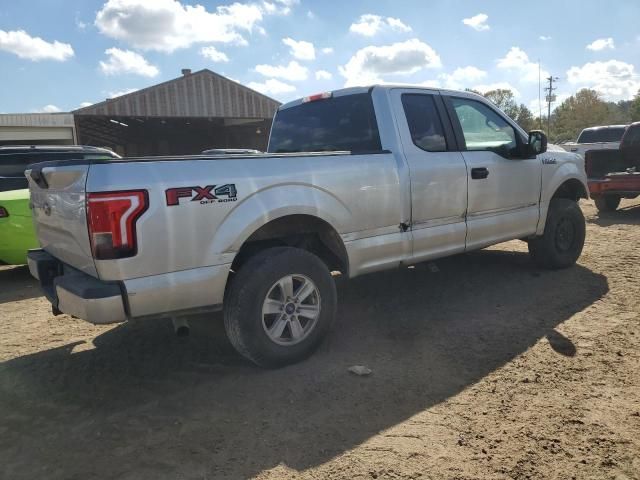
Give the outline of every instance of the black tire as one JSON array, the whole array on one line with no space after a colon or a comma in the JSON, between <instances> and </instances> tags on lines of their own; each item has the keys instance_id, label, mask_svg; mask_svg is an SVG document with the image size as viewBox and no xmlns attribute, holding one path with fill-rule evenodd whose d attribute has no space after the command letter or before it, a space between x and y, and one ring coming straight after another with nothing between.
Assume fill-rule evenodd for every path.
<instances>
[{"instance_id":1,"label":"black tire","mask_svg":"<svg viewBox=\"0 0 640 480\"><path fill-rule=\"evenodd\" d=\"M567 199L557 198L551 200L543 235L528 241L529 253L536 264L542 267L550 269L557 269L566 268L575 264L583 249L586 232L585 220L582 212L577 202Z\"/></svg>"},{"instance_id":2,"label":"black tire","mask_svg":"<svg viewBox=\"0 0 640 480\"><path fill-rule=\"evenodd\" d=\"M595 205L599 212L611 212L615 211L618 207L621 201L621 197L617 195L603 195L594 197Z\"/></svg>"},{"instance_id":3,"label":"black tire","mask_svg":"<svg viewBox=\"0 0 640 480\"><path fill-rule=\"evenodd\" d=\"M335 317L337 298L335 283L326 265L316 256L304 250L287 247L278 247L261 251L249 259L245 263L234 276L225 297L224 316L225 329L231 343L239 353L261 367L278 367L297 362L309 356L317 348L328 332ZM263 303L276 282L289 275L304 275L314 283L319 293L320 310L314 325L300 342L292 345L284 345L276 343L267 335L263 322Z\"/></svg>"}]
</instances>

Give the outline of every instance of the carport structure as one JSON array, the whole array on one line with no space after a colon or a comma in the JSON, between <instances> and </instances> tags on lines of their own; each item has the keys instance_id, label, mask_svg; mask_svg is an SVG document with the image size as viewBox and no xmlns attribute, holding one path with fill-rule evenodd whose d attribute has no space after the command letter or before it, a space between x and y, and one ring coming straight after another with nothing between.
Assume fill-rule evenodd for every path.
<instances>
[{"instance_id":1,"label":"carport structure","mask_svg":"<svg viewBox=\"0 0 640 480\"><path fill-rule=\"evenodd\" d=\"M73 111L79 144L108 147L124 156L197 154L208 148L248 148L264 150L267 144L272 118L280 103L262 94L207 69L193 73L185 68L181 77Z\"/></svg>"}]
</instances>

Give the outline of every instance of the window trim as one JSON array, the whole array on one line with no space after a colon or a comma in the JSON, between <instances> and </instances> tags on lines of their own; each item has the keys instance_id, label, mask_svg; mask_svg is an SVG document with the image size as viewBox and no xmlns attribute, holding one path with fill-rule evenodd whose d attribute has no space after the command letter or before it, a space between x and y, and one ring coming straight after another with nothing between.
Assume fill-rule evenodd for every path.
<instances>
[{"instance_id":1,"label":"window trim","mask_svg":"<svg viewBox=\"0 0 640 480\"><path fill-rule=\"evenodd\" d=\"M400 93L400 102L411 140L414 145L421 150L431 153L440 153L452 151L453 146L457 148L457 142L450 124L447 120L446 111L442 102L441 96L438 94L420 92L404 91ZM445 149L441 150L430 150L419 145L415 141L411 132L411 127L404 104L404 96L418 96L431 97L435 108L435 114L440 122L440 124L445 141Z\"/></svg>"},{"instance_id":2,"label":"window trim","mask_svg":"<svg viewBox=\"0 0 640 480\"><path fill-rule=\"evenodd\" d=\"M458 144L459 151L464 152L473 152L477 151L482 152L487 151L495 153L502 158L511 159L529 158L522 156L515 156L505 157L491 150L468 150L461 125L453 106L452 99L455 98L480 103L488 108L501 118L509 125L513 128L516 141L516 149L521 151L526 142L520 127L513 121L499 110L487 102L480 99L469 96L461 95L443 95L443 99L448 115L453 126L453 130Z\"/></svg>"}]
</instances>

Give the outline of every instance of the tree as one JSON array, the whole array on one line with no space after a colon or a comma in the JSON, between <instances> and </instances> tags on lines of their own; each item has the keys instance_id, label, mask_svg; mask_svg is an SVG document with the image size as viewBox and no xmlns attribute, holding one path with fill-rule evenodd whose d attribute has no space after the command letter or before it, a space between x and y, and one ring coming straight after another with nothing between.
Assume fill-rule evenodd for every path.
<instances>
[{"instance_id":1,"label":"tree","mask_svg":"<svg viewBox=\"0 0 640 480\"><path fill-rule=\"evenodd\" d=\"M630 109L631 121L635 122L640 121L640 88L631 103Z\"/></svg>"},{"instance_id":2,"label":"tree","mask_svg":"<svg viewBox=\"0 0 640 480\"><path fill-rule=\"evenodd\" d=\"M535 124L535 120L532 113L526 105L522 104L518 105L516 102L514 93L508 89L496 89L485 92L484 96L520 125L527 132L533 129Z\"/></svg>"},{"instance_id":3,"label":"tree","mask_svg":"<svg viewBox=\"0 0 640 480\"><path fill-rule=\"evenodd\" d=\"M506 114L515 120L517 116L519 108L515 100L515 97L512 91L508 89L496 89L485 92L484 96L492 102Z\"/></svg>"},{"instance_id":4,"label":"tree","mask_svg":"<svg viewBox=\"0 0 640 480\"><path fill-rule=\"evenodd\" d=\"M555 110L552 114L552 132L551 141L575 140L582 129L589 127L600 125L606 125L610 115L610 111L607 102L603 101L595 90L587 89L583 89L568 98L559 106Z\"/></svg>"},{"instance_id":5,"label":"tree","mask_svg":"<svg viewBox=\"0 0 640 480\"><path fill-rule=\"evenodd\" d=\"M523 104L518 107L518 112L515 118L516 122L527 132L537 128L537 122L529 108Z\"/></svg>"}]
</instances>

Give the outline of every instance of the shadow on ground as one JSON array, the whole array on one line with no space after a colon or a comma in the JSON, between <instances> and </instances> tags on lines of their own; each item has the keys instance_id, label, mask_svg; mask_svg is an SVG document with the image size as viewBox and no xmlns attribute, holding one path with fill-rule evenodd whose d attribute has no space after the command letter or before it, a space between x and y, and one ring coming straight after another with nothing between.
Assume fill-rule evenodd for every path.
<instances>
[{"instance_id":1,"label":"shadow on ground","mask_svg":"<svg viewBox=\"0 0 640 480\"><path fill-rule=\"evenodd\" d=\"M602 227L608 227L608 226L625 224L632 225L640 225L640 204L628 205L624 205L614 212L601 212L596 216L588 219L589 222L596 224Z\"/></svg>"},{"instance_id":2,"label":"shadow on ground","mask_svg":"<svg viewBox=\"0 0 640 480\"><path fill-rule=\"evenodd\" d=\"M40 290L36 280L31 276L27 265L19 266L12 266L0 265L0 284L2 287L0 290L0 304L43 296Z\"/></svg>"},{"instance_id":3,"label":"shadow on ground","mask_svg":"<svg viewBox=\"0 0 640 480\"><path fill-rule=\"evenodd\" d=\"M94 346L76 343L11 360L0 365L0 410L4 413L0 425L0 460L9 478L245 478L283 463L297 471L318 465L366 441L369 437L459 393L547 336L554 351L571 358L577 348L553 328L599 299L609 290L605 277L580 266L561 271L537 271L524 253L485 251L438 261L439 273L420 265L413 270L392 271L341 282L339 316L328 341L306 362L276 371L257 369L239 358L225 340L219 316L197 325L189 339L176 339L167 321L155 321L120 326L95 339ZM348 366L364 363L374 371L370 378L347 374Z\"/></svg>"}]
</instances>

